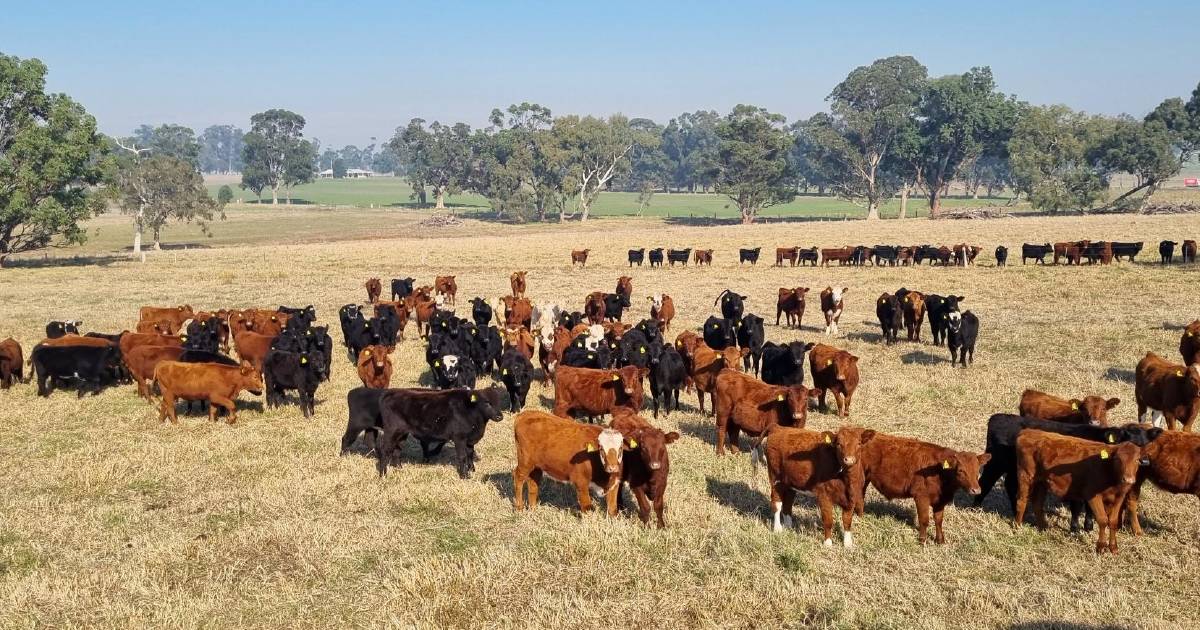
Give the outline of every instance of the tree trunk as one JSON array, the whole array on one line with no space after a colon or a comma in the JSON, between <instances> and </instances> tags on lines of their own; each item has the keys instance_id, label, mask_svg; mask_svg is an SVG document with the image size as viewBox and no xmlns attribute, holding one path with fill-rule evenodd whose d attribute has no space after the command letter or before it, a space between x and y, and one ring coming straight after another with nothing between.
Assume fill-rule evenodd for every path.
<instances>
[{"instance_id":1,"label":"tree trunk","mask_svg":"<svg viewBox=\"0 0 1200 630\"><path fill-rule=\"evenodd\" d=\"M161 236L159 227L153 230L153 243L152 248L156 251L161 251Z\"/></svg>"},{"instance_id":2,"label":"tree trunk","mask_svg":"<svg viewBox=\"0 0 1200 630\"><path fill-rule=\"evenodd\" d=\"M435 209L445 209L444 200L444 190L439 188L436 193L436 200Z\"/></svg>"},{"instance_id":3,"label":"tree trunk","mask_svg":"<svg viewBox=\"0 0 1200 630\"><path fill-rule=\"evenodd\" d=\"M939 185L934 185L930 187L929 198L930 218L937 218L941 212L941 205L943 193L943 188Z\"/></svg>"},{"instance_id":4,"label":"tree trunk","mask_svg":"<svg viewBox=\"0 0 1200 630\"><path fill-rule=\"evenodd\" d=\"M868 209L867 220L877 220L880 218L878 206L878 201L868 201Z\"/></svg>"},{"instance_id":5,"label":"tree trunk","mask_svg":"<svg viewBox=\"0 0 1200 630\"><path fill-rule=\"evenodd\" d=\"M901 189L900 206L898 218L901 219L905 219L907 215L907 207L909 198L910 190L909 184L905 183Z\"/></svg>"},{"instance_id":6,"label":"tree trunk","mask_svg":"<svg viewBox=\"0 0 1200 630\"><path fill-rule=\"evenodd\" d=\"M278 185L271 186L272 196L272 205L278 205Z\"/></svg>"},{"instance_id":7,"label":"tree trunk","mask_svg":"<svg viewBox=\"0 0 1200 630\"><path fill-rule=\"evenodd\" d=\"M741 210L742 225L749 225L754 223L757 213L755 209L751 207L743 207Z\"/></svg>"},{"instance_id":8,"label":"tree trunk","mask_svg":"<svg viewBox=\"0 0 1200 630\"><path fill-rule=\"evenodd\" d=\"M135 219L135 232L133 246L133 256L139 256L142 254L142 241L144 228L143 221L143 216L144 210L140 209Z\"/></svg>"}]
</instances>

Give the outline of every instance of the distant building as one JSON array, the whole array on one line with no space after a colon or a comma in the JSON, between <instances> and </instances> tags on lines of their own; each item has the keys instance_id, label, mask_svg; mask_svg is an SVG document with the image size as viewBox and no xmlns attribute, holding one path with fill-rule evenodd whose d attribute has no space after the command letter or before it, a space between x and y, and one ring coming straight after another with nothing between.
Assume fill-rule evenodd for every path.
<instances>
[{"instance_id":1,"label":"distant building","mask_svg":"<svg viewBox=\"0 0 1200 630\"><path fill-rule=\"evenodd\" d=\"M353 179L362 178L368 178L377 175L372 170L352 168L346 170L344 177ZM334 174L332 169L327 169L317 173L317 178L333 178Z\"/></svg>"}]
</instances>

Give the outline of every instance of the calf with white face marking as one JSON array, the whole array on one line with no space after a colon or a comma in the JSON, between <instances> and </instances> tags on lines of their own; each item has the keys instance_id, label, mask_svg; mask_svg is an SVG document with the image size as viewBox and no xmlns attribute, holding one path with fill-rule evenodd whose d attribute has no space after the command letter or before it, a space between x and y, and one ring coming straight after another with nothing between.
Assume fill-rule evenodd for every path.
<instances>
[{"instance_id":1,"label":"calf with white face marking","mask_svg":"<svg viewBox=\"0 0 1200 630\"><path fill-rule=\"evenodd\" d=\"M969 310L962 313L953 310L949 315L947 343L951 356L952 367L957 361L965 368L969 363L973 363L973 359L979 326L979 319Z\"/></svg>"},{"instance_id":2,"label":"calf with white face marking","mask_svg":"<svg viewBox=\"0 0 1200 630\"><path fill-rule=\"evenodd\" d=\"M592 507L590 488L601 490L605 498L607 512L611 517L617 515L617 502L622 474L622 463L624 451L630 448L623 435L615 429L583 424L538 411L528 410L518 415L514 421L517 463L513 471L514 509L521 510L526 508L525 493L528 486L528 509L536 507L543 475L575 486L580 512L589 512Z\"/></svg>"},{"instance_id":3,"label":"calf with white face marking","mask_svg":"<svg viewBox=\"0 0 1200 630\"><path fill-rule=\"evenodd\" d=\"M838 322L844 309L844 295L848 292L848 288L835 289L831 287L827 287L820 293L821 309L826 321L825 334L837 336L838 332Z\"/></svg>"}]
</instances>

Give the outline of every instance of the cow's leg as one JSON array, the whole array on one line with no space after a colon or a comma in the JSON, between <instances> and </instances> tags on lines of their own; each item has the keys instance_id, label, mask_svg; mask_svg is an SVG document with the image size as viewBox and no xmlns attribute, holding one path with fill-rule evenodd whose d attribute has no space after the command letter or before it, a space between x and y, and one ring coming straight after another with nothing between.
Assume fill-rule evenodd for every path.
<instances>
[{"instance_id":1,"label":"cow's leg","mask_svg":"<svg viewBox=\"0 0 1200 630\"><path fill-rule=\"evenodd\" d=\"M919 492L915 498L914 496L917 514L919 535L919 543L923 545L927 542L927 532L929 521L929 513L931 509L931 504L928 498Z\"/></svg>"},{"instance_id":2,"label":"cow's leg","mask_svg":"<svg viewBox=\"0 0 1200 630\"><path fill-rule=\"evenodd\" d=\"M228 413L227 423L231 425L236 422L236 405L233 399L220 396L210 395L209 403L210 409L210 420L215 422L218 408L224 408Z\"/></svg>"},{"instance_id":3,"label":"cow's leg","mask_svg":"<svg viewBox=\"0 0 1200 630\"><path fill-rule=\"evenodd\" d=\"M1008 477L1017 476L1017 492L1014 505L1014 527L1019 528L1023 523L1029 497L1032 477L1028 475L1023 475L1018 472L1010 472Z\"/></svg>"},{"instance_id":4,"label":"cow's leg","mask_svg":"<svg viewBox=\"0 0 1200 630\"><path fill-rule=\"evenodd\" d=\"M356 440L359 434L364 432L360 429L353 426L349 426L342 437L340 455L344 456ZM366 433L371 434L372 432L369 428Z\"/></svg>"},{"instance_id":5,"label":"cow's leg","mask_svg":"<svg viewBox=\"0 0 1200 630\"><path fill-rule=\"evenodd\" d=\"M1143 533L1138 516L1138 505L1140 498L1141 483L1145 480L1139 480L1131 489L1127 496L1124 509L1129 513L1131 530L1135 536L1141 536ZM1119 519L1114 525L1119 527L1120 521Z\"/></svg>"},{"instance_id":6,"label":"cow's leg","mask_svg":"<svg viewBox=\"0 0 1200 630\"><path fill-rule=\"evenodd\" d=\"M638 504L638 509L639 517L643 524L648 524L650 511L652 506L650 501L646 494L645 485L640 485L631 489ZM664 526L660 515L658 528L662 528ZM620 486L618 484L617 491L619 495Z\"/></svg>"},{"instance_id":7,"label":"cow's leg","mask_svg":"<svg viewBox=\"0 0 1200 630\"><path fill-rule=\"evenodd\" d=\"M698 398L699 406L700 411L702 416L707 415L705 410L704 399L704 392L697 387L696 390ZM714 404L715 406L715 399Z\"/></svg>"},{"instance_id":8,"label":"cow's leg","mask_svg":"<svg viewBox=\"0 0 1200 630\"><path fill-rule=\"evenodd\" d=\"M1035 525L1039 530L1044 531L1048 526L1045 515L1045 501L1047 489L1045 482L1035 484L1031 491L1035 521Z\"/></svg>"},{"instance_id":9,"label":"cow's leg","mask_svg":"<svg viewBox=\"0 0 1200 630\"><path fill-rule=\"evenodd\" d=\"M842 506L842 521L843 541L844 547L848 549L854 547L852 528L855 509L853 505Z\"/></svg>"},{"instance_id":10,"label":"cow's leg","mask_svg":"<svg viewBox=\"0 0 1200 630\"><path fill-rule=\"evenodd\" d=\"M729 449L732 453L736 454L740 453L739 442L740 427L730 418L726 425L727 429L728 439L727 444Z\"/></svg>"},{"instance_id":11,"label":"cow's leg","mask_svg":"<svg viewBox=\"0 0 1200 630\"><path fill-rule=\"evenodd\" d=\"M460 439L454 441L456 465L457 471L461 479L468 479L470 476L470 472L473 465L473 448Z\"/></svg>"},{"instance_id":12,"label":"cow's leg","mask_svg":"<svg viewBox=\"0 0 1200 630\"><path fill-rule=\"evenodd\" d=\"M977 507L981 506L984 500L995 484L1004 473L1004 465L999 462L997 455L993 454L991 458L984 466L979 479L980 493L974 498L974 505Z\"/></svg>"},{"instance_id":13,"label":"cow's leg","mask_svg":"<svg viewBox=\"0 0 1200 630\"><path fill-rule=\"evenodd\" d=\"M1103 553L1109 546L1106 540L1107 529L1108 525L1108 517L1105 508L1104 502L1101 496L1098 494L1090 498L1087 505L1098 523L1098 537L1096 547L1096 554Z\"/></svg>"},{"instance_id":14,"label":"cow's leg","mask_svg":"<svg viewBox=\"0 0 1200 630\"><path fill-rule=\"evenodd\" d=\"M828 547L832 546L833 508L833 503L829 496L823 492L817 492L817 500L822 524L823 536L823 544Z\"/></svg>"},{"instance_id":15,"label":"cow's leg","mask_svg":"<svg viewBox=\"0 0 1200 630\"><path fill-rule=\"evenodd\" d=\"M945 539L943 527L943 519L947 502L939 502L933 506L933 513L935 529L935 544L945 544Z\"/></svg>"},{"instance_id":16,"label":"cow's leg","mask_svg":"<svg viewBox=\"0 0 1200 630\"><path fill-rule=\"evenodd\" d=\"M581 513L586 513L591 511L592 505L589 487L589 480L585 479L576 479L574 484L577 492L577 500L579 504L579 509Z\"/></svg>"}]
</instances>

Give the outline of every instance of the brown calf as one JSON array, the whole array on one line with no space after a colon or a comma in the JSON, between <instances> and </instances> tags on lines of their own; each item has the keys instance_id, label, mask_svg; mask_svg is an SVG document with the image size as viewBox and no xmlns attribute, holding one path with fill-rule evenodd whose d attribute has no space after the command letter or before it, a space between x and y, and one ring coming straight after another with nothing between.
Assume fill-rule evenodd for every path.
<instances>
[{"instance_id":1,"label":"brown calf","mask_svg":"<svg viewBox=\"0 0 1200 630\"><path fill-rule=\"evenodd\" d=\"M426 293L420 293L406 298L409 308L414 314L417 326L418 337L428 337L430 330L430 325L432 317L438 306L437 300L431 297Z\"/></svg>"},{"instance_id":2,"label":"brown calf","mask_svg":"<svg viewBox=\"0 0 1200 630\"><path fill-rule=\"evenodd\" d=\"M1200 497L1200 435L1169 431L1161 434L1142 449L1142 455L1149 463L1139 469L1138 478L1127 497L1126 509L1130 516L1132 532L1139 536L1143 533L1138 516L1138 505L1142 485L1147 480L1151 481L1155 486L1167 492L1181 494L1190 494Z\"/></svg>"},{"instance_id":3,"label":"brown calf","mask_svg":"<svg viewBox=\"0 0 1200 630\"><path fill-rule=\"evenodd\" d=\"M571 259L572 265L579 263L581 267L585 267L590 249L584 249L582 250L572 250L571 255Z\"/></svg>"},{"instance_id":4,"label":"brown calf","mask_svg":"<svg viewBox=\"0 0 1200 630\"><path fill-rule=\"evenodd\" d=\"M212 363L183 363L165 360L155 368L154 377L161 391L160 421L165 421L169 418L172 423L177 423L175 400L200 400L209 402L209 421L215 421L218 407L224 408L228 414L227 424L236 423L236 399L239 392L244 389L255 395L261 395L263 388L261 371L246 363L238 367Z\"/></svg>"},{"instance_id":5,"label":"brown calf","mask_svg":"<svg viewBox=\"0 0 1200 630\"><path fill-rule=\"evenodd\" d=\"M596 291L586 295L583 311L588 322L592 324L599 324L604 321L606 312L605 299L606 294L604 292Z\"/></svg>"},{"instance_id":6,"label":"brown calf","mask_svg":"<svg viewBox=\"0 0 1200 630\"><path fill-rule=\"evenodd\" d=\"M702 415L706 414L704 406L704 397L706 392L712 397L714 413L716 409L716 393L718 376L725 369L740 371L742 365L741 358L750 353L748 348L729 347L719 351L713 349L698 339L688 352L686 347L694 342L690 338L686 338L681 334L676 342L677 346L684 358L689 371L689 377L697 392L699 408ZM683 341L684 347L678 346Z\"/></svg>"},{"instance_id":7,"label":"brown calf","mask_svg":"<svg viewBox=\"0 0 1200 630\"><path fill-rule=\"evenodd\" d=\"M1142 449L1131 442L1109 445L1069 436L1029 429L1020 432L1016 440L1018 487L1014 525L1019 527L1023 522L1026 509L1031 499L1037 528L1044 530L1047 526L1044 511L1045 493L1049 491L1061 499L1086 502L1099 526L1099 536L1095 552L1102 553L1105 549L1117 554L1116 536L1120 521L1119 516L1127 495L1136 482Z\"/></svg>"},{"instance_id":8,"label":"brown calf","mask_svg":"<svg viewBox=\"0 0 1200 630\"><path fill-rule=\"evenodd\" d=\"M135 327L135 332L140 333L147 333L169 335L176 335L179 331L179 326L170 320L152 321L144 320L137 323Z\"/></svg>"},{"instance_id":9,"label":"brown calf","mask_svg":"<svg viewBox=\"0 0 1200 630\"><path fill-rule=\"evenodd\" d=\"M1200 318L1187 325L1181 337L1180 341L1179 350L1185 364L1190 366L1200 361L1200 332Z\"/></svg>"},{"instance_id":10,"label":"brown calf","mask_svg":"<svg viewBox=\"0 0 1200 630\"><path fill-rule=\"evenodd\" d=\"M845 351L823 344L816 344L810 352L810 369L814 384L813 389L819 399L819 408L823 411L827 411L826 396L827 392L833 392L838 414L841 418L849 415L852 398L859 382L859 375L857 364L859 358Z\"/></svg>"},{"instance_id":11,"label":"brown calf","mask_svg":"<svg viewBox=\"0 0 1200 630\"><path fill-rule=\"evenodd\" d=\"M778 327L781 314L786 315L786 326L801 327L805 306L805 296L810 289L806 287L798 287L793 289L779 288L778 293L776 323Z\"/></svg>"},{"instance_id":12,"label":"brown calf","mask_svg":"<svg viewBox=\"0 0 1200 630\"><path fill-rule=\"evenodd\" d=\"M527 298L518 298L510 296L505 296L501 298L504 308L504 318L503 323L509 327L523 326L527 328L531 326L533 311L533 307L531 301Z\"/></svg>"},{"instance_id":13,"label":"brown calf","mask_svg":"<svg viewBox=\"0 0 1200 630\"><path fill-rule=\"evenodd\" d=\"M671 296L664 294L656 294L647 298L651 301L650 318L656 320L661 333L666 334L675 315L675 310Z\"/></svg>"},{"instance_id":14,"label":"brown calf","mask_svg":"<svg viewBox=\"0 0 1200 630\"><path fill-rule=\"evenodd\" d=\"M159 322L164 320L173 322L177 328L182 325L185 320L193 318L195 313L190 305L183 305L175 307L160 307L144 306L139 309L139 321L148 321Z\"/></svg>"},{"instance_id":15,"label":"brown calf","mask_svg":"<svg viewBox=\"0 0 1200 630\"><path fill-rule=\"evenodd\" d=\"M916 506L920 544L926 543L930 508L934 517L936 543L944 544L943 521L945 506L951 502L956 491L961 488L973 495L980 494L979 477L981 467L991 458L990 454L979 454L951 449L935 444L877 432L862 448L860 454L865 482L869 483L887 499L912 498ZM856 506L856 512L862 513L863 502Z\"/></svg>"},{"instance_id":16,"label":"brown calf","mask_svg":"<svg viewBox=\"0 0 1200 630\"><path fill-rule=\"evenodd\" d=\"M559 365L555 371L555 402L552 414L562 417L570 417L575 413L593 417L611 413L618 407L624 407L635 413L641 410L643 399L642 379L647 371L643 368L628 366L613 370L570 367Z\"/></svg>"},{"instance_id":17,"label":"brown calf","mask_svg":"<svg viewBox=\"0 0 1200 630\"><path fill-rule=\"evenodd\" d=\"M638 504L639 518L648 525L651 506L655 511L658 529L665 528L665 493L670 465L667 446L680 437L678 432L665 433L649 423L639 415L622 413L615 416L610 425L624 436L628 445L632 449L629 459L623 462L621 479L628 485Z\"/></svg>"},{"instance_id":18,"label":"brown calf","mask_svg":"<svg viewBox=\"0 0 1200 630\"><path fill-rule=\"evenodd\" d=\"M500 332L503 338L504 345L513 347L522 355L527 359L532 359L534 350L534 338L528 329L523 326L517 327L507 327Z\"/></svg>"},{"instance_id":19,"label":"brown calf","mask_svg":"<svg viewBox=\"0 0 1200 630\"><path fill-rule=\"evenodd\" d=\"M1120 402L1119 398L1104 399L1098 396L1087 396L1082 399L1067 400L1035 390L1027 389L1021 395L1018 410L1020 415L1036 419L1081 424L1091 424L1095 426L1108 426L1107 411L1117 406Z\"/></svg>"},{"instance_id":20,"label":"brown calf","mask_svg":"<svg viewBox=\"0 0 1200 630\"><path fill-rule=\"evenodd\" d=\"M437 276L434 283L435 293L445 296L446 302L452 305L456 304L457 285L455 280L456 276Z\"/></svg>"},{"instance_id":21,"label":"brown calf","mask_svg":"<svg viewBox=\"0 0 1200 630\"><path fill-rule=\"evenodd\" d=\"M0 388L7 389L15 383L24 382L23 372L24 368L23 361L23 352L19 343L10 337L0 342Z\"/></svg>"},{"instance_id":22,"label":"brown calf","mask_svg":"<svg viewBox=\"0 0 1200 630\"><path fill-rule=\"evenodd\" d=\"M832 547L833 505L842 508L843 545L847 548L853 548L852 524L856 507L864 502L861 496L865 483L860 455L861 448L875 436L875 431L853 426L843 426L836 433L781 427L770 431L763 448L771 490L771 505L774 516L773 531L779 532L785 527L792 527L792 510L796 491L810 492L815 496L821 515L824 545Z\"/></svg>"},{"instance_id":23,"label":"brown calf","mask_svg":"<svg viewBox=\"0 0 1200 630\"><path fill-rule=\"evenodd\" d=\"M249 362L255 369L261 371L264 359L275 339L275 335L266 335L253 332L246 332L235 335L234 345L240 359L245 362Z\"/></svg>"},{"instance_id":24,"label":"brown calf","mask_svg":"<svg viewBox=\"0 0 1200 630\"><path fill-rule=\"evenodd\" d=\"M615 292L620 295L624 295L627 299L632 295L632 278L628 276L620 276L618 279Z\"/></svg>"},{"instance_id":25,"label":"brown calf","mask_svg":"<svg viewBox=\"0 0 1200 630\"><path fill-rule=\"evenodd\" d=\"M154 377L155 370L160 362L167 361L177 361L184 351L182 347L142 345L135 348L129 353L122 357L136 385L138 395L148 401L152 401L149 383Z\"/></svg>"},{"instance_id":26,"label":"brown calf","mask_svg":"<svg viewBox=\"0 0 1200 630\"><path fill-rule=\"evenodd\" d=\"M798 247L792 247L786 248L780 247L776 247L776 261L775 266L783 266L783 262L786 260L790 262L790 266L795 266L798 258Z\"/></svg>"},{"instance_id":27,"label":"brown calf","mask_svg":"<svg viewBox=\"0 0 1200 630\"><path fill-rule=\"evenodd\" d=\"M1175 430L1177 422L1182 422L1184 431L1190 431L1200 409L1200 363L1187 366L1171 363L1149 352L1137 365L1135 371L1135 396L1138 408L1139 422L1145 416L1148 409L1160 412L1165 418L1168 429Z\"/></svg>"},{"instance_id":28,"label":"brown calf","mask_svg":"<svg viewBox=\"0 0 1200 630\"><path fill-rule=\"evenodd\" d=\"M705 264L711 267L712 261L712 255L714 250L711 249L707 250L696 250L694 254L694 259L697 266Z\"/></svg>"},{"instance_id":29,"label":"brown calf","mask_svg":"<svg viewBox=\"0 0 1200 630\"><path fill-rule=\"evenodd\" d=\"M572 332L558 325L554 330L554 336L552 345L548 347L543 343L539 349L539 358L543 372L543 384L549 384L552 375L561 360L563 354L574 338Z\"/></svg>"},{"instance_id":30,"label":"brown calf","mask_svg":"<svg viewBox=\"0 0 1200 630\"><path fill-rule=\"evenodd\" d=\"M527 271L515 271L510 276L510 285L513 296L519 298L524 297L526 289L526 279Z\"/></svg>"},{"instance_id":31,"label":"brown calf","mask_svg":"<svg viewBox=\"0 0 1200 630\"><path fill-rule=\"evenodd\" d=\"M1195 240L1183 240L1181 251L1184 263L1193 263L1196 261L1197 243Z\"/></svg>"},{"instance_id":32,"label":"brown calf","mask_svg":"<svg viewBox=\"0 0 1200 630\"><path fill-rule=\"evenodd\" d=\"M827 286L820 294L821 310L826 320L825 334L838 335L838 324L841 315L844 309L844 296L848 289L844 287L839 289L835 289Z\"/></svg>"},{"instance_id":33,"label":"brown calf","mask_svg":"<svg viewBox=\"0 0 1200 630\"><path fill-rule=\"evenodd\" d=\"M370 388L383 389L389 386L393 370L393 366L389 356L390 348L380 345L369 345L362 350L356 362L357 372L364 386Z\"/></svg>"},{"instance_id":34,"label":"brown calf","mask_svg":"<svg viewBox=\"0 0 1200 630\"><path fill-rule=\"evenodd\" d=\"M903 319L909 341L920 341L921 329L925 316L926 308L923 294L917 291L908 291L901 301Z\"/></svg>"},{"instance_id":35,"label":"brown calf","mask_svg":"<svg viewBox=\"0 0 1200 630\"><path fill-rule=\"evenodd\" d=\"M845 265L851 258L855 250L853 247L844 247L842 248L821 249L822 266L828 266L830 261L836 261L841 265Z\"/></svg>"},{"instance_id":36,"label":"brown calf","mask_svg":"<svg viewBox=\"0 0 1200 630\"><path fill-rule=\"evenodd\" d=\"M614 429L577 423L539 411L529 410L519 413L514 421L517 464L513 471L514 507L518 511L525 508L524 495L528 486L528 509L537 506L539 488L543 475L574 485L581 513L592 510L590 489L593 484L604 490L607 512L611 516L616 516L622 471L623 452L630 447L620 432Z\"/></svg>"},{"instance_id":37,"label":"brown calf","mask_svg":"<svg viewBox=\"0 0 1200 630\"><path fill-rule=\"evenodd\" d=\"M735 453L739 451L739 431L751 436L764 436L776 426L793 426L801 429L805 426L809 390L802 385L786 386L770 385L751 376L734 370L721 370L716 377L713 405L716 423L716 455L724 455L727 439L729 449Z\"/></svg>"},{"instance_id":38,"label":"brown calf","mask_svg":"<svg viewBox=\"0 0 1200 630\"><path fill-rule=\"evenodd\" d=\"M118 345L121 351L122 357L127 357L136 348L142 346L165 346L182 347L183 341L177 336L171 336L155 334L139 333L125 333L121 337ZM92 339L84 337L79 339L77 343L95 343L93 342L84 342L84 339ZM97 341L107 341L103 339L97 339Z\"/></svg>"},{"instance_id":39,"label":"brown calf","mask_svg":"<svg viewBox=\"0 0 1200 630\"><path fill-rule=\"evenodd\" d=\"M382 284L379 278L371 278L366 281L365 286L368 296L368 302L373 304L378 300L382 290Z\"/></svg>"}]
</instances>

